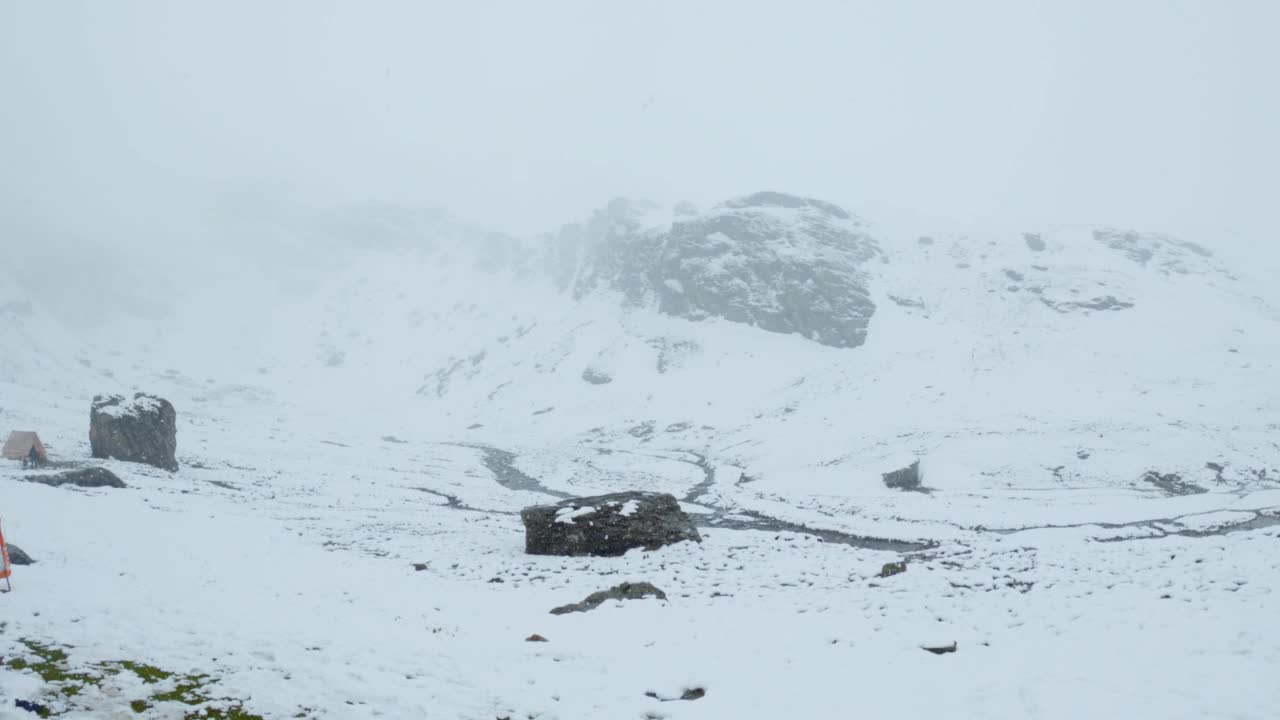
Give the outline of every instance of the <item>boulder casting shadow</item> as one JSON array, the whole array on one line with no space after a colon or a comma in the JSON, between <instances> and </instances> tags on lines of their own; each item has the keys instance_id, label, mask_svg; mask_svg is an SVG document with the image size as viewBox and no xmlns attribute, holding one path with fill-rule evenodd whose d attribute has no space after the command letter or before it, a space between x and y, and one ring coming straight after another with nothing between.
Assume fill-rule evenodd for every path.
<instances>
[{"instance_id":1,"label":"boulder casting shadow","mask_svg":"<svg viewBox=\"0 0 1280 720\"><path fill-rule=\"evenodd\" d=\"M701 541L701 537L689 516L682 511L676 498L670 494L634 491L568 499L555 504L528 507L520 512L526 533L526 553L537 555L590 556L619 556L634 548L654 549L686 540Z\"/></svg>"},{"instance_id":2,"label":"boulder casting shadow","mask_svg":"<svg viewBox=\"0 0 1280 720\"><path fill-rule=\"evenodd\" d=\"M137 392L131 400L119 395L95 396L91 407L90 420L90 440L93 457L114 459L147 464L170 471L178 470L176 458L176 412L171 402L152 395Z\"/></svg>"}]
</instances>

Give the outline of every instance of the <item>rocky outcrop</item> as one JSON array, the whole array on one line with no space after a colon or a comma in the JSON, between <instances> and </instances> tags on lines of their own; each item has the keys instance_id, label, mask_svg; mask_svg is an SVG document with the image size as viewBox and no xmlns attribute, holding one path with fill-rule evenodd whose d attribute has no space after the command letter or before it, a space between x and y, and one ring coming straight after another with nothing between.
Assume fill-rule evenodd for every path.
<instances>
[{"instance_id":1,"label":"rocky outcrop","mask_svg":"<svg viewBox=\"0 0 1280 720\"><path fill-rule=\"evenodd\" d=\"M654 549L686 540L702 541L691 519L682 511L676 498L668 493L623 492L598 496L567 499L556 504L528 507L520 512L526 534L526 553L538 555L590 556L619 556L634 548Z\"/></svg>"},{"instance_id":2,"label":"rocky outcrop","mask_svg":"<svg viewBox=\"0 0 1280 720\"><path fill-rule=\"evenodd\" d=\"M1170 496L1181 496L1208 493L1207 489L1185 480L1179 475L1175 473L1163 473L1153 470L1145 473L1142 478L1143 482L1151 485Z\"/></svg>"},{"instance_id":3,"label":"rocky outcrop","mask_svg":"<svg viewBox=\"0 0 1280 720\"><path fill-rule=\"evenodd\" d=\"M117 476L105 468L94 467L68 471L51 475L43 475L30 478L31 482L36 482L55 487L69 484L80 487L91 488L109 487L116 488L126 488L126 484Z\"/></svg>"},{"instance_id":4,"label":"rocky outcrop","mask_svg":"<svg viewBox=\"0 0 1280 720\"><path fill-rule=\"evenodd\" d=\"M176 459L176 411L169 401L151 395L137 392L131 400L119 395L94 396L90 415L90 439L93 458L108 458L148 464L171 471L179 469Z\"/></svg>"},{"instance_id":5,"label":"rocky outcrop","mask_svg":"<svg viewBox=\"0 0 1280 720\"><path fill-rule=\"evenodd\" d=\"M583 226L571 226L560 233L558 253L560 267L568 267L566 257L580 257L571 283L577 297L602 287L621 292L630 304L654 306L663 313L692 320L718 318L751 325L773 332L795 334L834 347L855 347L865 342L869 322L876 308L869 295L866 263L881 255L877 243L864 231L862 223L839 207L823 201L772 192L763 192L728 201L704 213L678 215L668 224L650 219L653 207L617 200Z\"/></svg>"},{"instance_id":6,"label":"rocky outcrop","mask_svg":"<svg viewBox=\"0 0 1280 720\"><path fill-rule=\"evenodd\" d=\"M647 581L637 583L623 583L607 590L593 593L579 603L569 604L552 609L549 613L556 615L593 610L609 600L636 600L651 597L662 600L668 598L664 592Z\"/></svg>"},{"instance_id":7,"label":"rocky outcrop","mask_svg":"<svg viewBox=\"0 0 1280 720\"><path fill-rule=\"evenodd\" d=\"M1217 268L1208 260L1213 256L1212 252L1200 245L1160 233L1144 233L1113 228L1100 228L1092 232L1094 240L1124 255L1133 262L1145 267L1151 267L1164 274L1192 274L1206 272Z\"/></svg>"}]
</instances>

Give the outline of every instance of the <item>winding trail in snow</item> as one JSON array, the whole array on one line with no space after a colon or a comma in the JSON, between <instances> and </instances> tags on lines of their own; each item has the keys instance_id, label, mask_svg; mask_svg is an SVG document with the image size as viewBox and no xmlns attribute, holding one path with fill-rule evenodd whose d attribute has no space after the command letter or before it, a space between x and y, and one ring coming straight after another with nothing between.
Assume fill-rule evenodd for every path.
<instances>
[{"instance_id":1,"label":"winding trail in snow","mask_svg":"<svg viewBox=\"0 0 1280 720\"><path fill-rule=\"evenodd\" d=\"M700 501L715 485L715 470L705 455L696 452L685 451L693 460L681 459L677 461L699 468L704 478L681 498L682 502L701 505L713 511L709 517L699 514L695 514L695 524L702 529L751 530L765 532L789 532L805 534L827 542L865 549L904 553L924 551L937 546L934 541L912 541L863 536L786 521L754 511L722 507ZM482 453L482 460L496 482L509 490L540 493L559 499L571 498L575 495L548 488L514 466L519 457L516 453L481 444L466 444ZM659 456L670 461L670 456Z\"/></svg>"},{"instance_id":2,"label":"winding trail in snow","mask_svg":"<svg viewBox=\"0 0 1280 720\"><path fill-rule=\"evenodd\" d=\"M1096 527L1109 530L1138 529L1149 530L1153 534L1128 537L1102 538L1097 542L1124 542L1155 539L1174 536L1198 538L1222 536L1231 533L1263 529L1280 525L1280 508L1265 508L1257 510L1238 510L1227 508L1187 514L1170 518L1153 518L1122 523L1104 522L1087 522L1067 524L1031 526L1012 528L972 528L978 531L1002 535L1009 535L1036 530L1069 529ZM1219 527L1208 529L1187 528L1171 529L1166 526L1183 524L1184 519L1225 511L1251 513L1253 517L1236 522L1225 523Z\"/></svg>"}]
</instances>

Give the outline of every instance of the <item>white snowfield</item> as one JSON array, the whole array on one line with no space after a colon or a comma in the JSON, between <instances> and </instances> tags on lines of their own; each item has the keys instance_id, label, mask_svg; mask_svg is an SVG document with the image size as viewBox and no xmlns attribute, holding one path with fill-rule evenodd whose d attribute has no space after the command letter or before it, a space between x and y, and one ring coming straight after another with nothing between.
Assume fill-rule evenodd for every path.
<instances>
[{"instance_id":1,"label":"white snowfield","mask_svg":"<svg viewBox=\"0 0 1280 720\"><path fill-rule=\"evenodd\" d=\"M871 227L886 253L867 267L876 308L864 347L843 350L726 321L690 322L624 306L603 291L576 301L534 272L476 263L465 236L430 243L330 244L283 262L265 255L232 279L213 270L170 299L169 313L81 328L19 292L18 284L0 285L0 429L36 429L55 460L109 467L129 488L46 487L11 463L0 468L0 518L5 536L38 562L13 569L13 592L0 596L0 718L32 717L13 700L42 702L64 718L186 718L192 706L156 701L138 714L129 704L164 686L122 672L71 696L13 659L33 660L28 642L63 648L71 671L121 659L212 678L213 709L235 705L261 718L562 718L1249 718L1280 718L1280 318L1270 284L1189 247L1146 236L1114 248L1085 229L1043 229L1035 243L1014 232L960 235ZM698 519L703 540L609 559L526 556L519 509L559 498L634 489L670 492ZM88 418L92 395L141 390L170 400L178 411L178 473L89 457ZM548 610L627 581L650 581L668 595L553 616ZM880 476L920 460L921 491L889 489ZM884 564L906 560L907 572L879 578ZM587 368L610 379L588 383Z\"/></svg>"}]
</instances>

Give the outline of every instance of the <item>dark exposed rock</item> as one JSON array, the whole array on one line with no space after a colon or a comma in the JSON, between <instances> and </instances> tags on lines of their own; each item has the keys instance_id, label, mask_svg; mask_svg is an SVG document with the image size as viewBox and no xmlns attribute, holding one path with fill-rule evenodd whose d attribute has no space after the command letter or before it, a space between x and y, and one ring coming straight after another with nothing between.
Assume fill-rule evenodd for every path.
<instances>
[{"instance_id":1,"label":"dark exposed rock","mask_svg":"<svg viewBox=\"0 0 1280 720\"><path fill-rule=\"evenodd\" d=\"M1074 301L1056 302L1046 298L1041 299L1044 304L1058 312L1065 313L1079 310L1090 311L1115 311L1127 309L1134 307L1134 302L1122 300L1110 295L1101 297L1096 297L1087 301Z\"/></svg>"},{"instance_id":2,"label":"dark exposed rock","mask_svg":"<svg viewBox=\"0 0 1280 720\"><path fill-rule=\"evenodd\" d=\"M35 562L29 555L16 545L10 544L6 544L7 553L11 564L17 566L33 565Z\"/></svg>"},{"instance_id":3,"label":"dark exposed rock","mask_svg":"<svg viewBox=\"0 0 1280 720\"><path fill-rule=\"evenodd\" d=\"M878 576L881 578L885 578L907 572L907 564L904 560L899 562L892 562L884 564Z\"/></svg>"},{"instance_id":4,"label":"dark exposed rock","mask_svg":"<svg viewBox=\"0 0 1280 720\"><path fill-rule=\"evenodd\" d=\"M1093 231L1092 235L1096 241L1112 249L1124 253L1130 260L1143 266L1151 266L1165 274L1187 274L1193 272L1202 272L1206 267L1205 260L1212 257L1212 252L1202 246L1160 233L1144 233L1113 228L1101 228Z\"/></svg>"},{"instance_id":5,"label":"dark exposed rock","mask_svg":"<svg viewBox=\"0 0 1280 720\"><path fill-rule=\"evenodd\" d=\"M1149 471L1143 475L1142 480L1156 487L1169 495L1176 496L1208 493L1208 490L1193 483L1183 480L1180 475L1174 473L1162 474L1156 471Z\"/></svg>"},{"instance_id":6,"label":"dark exposed rock","mask_svg":"<svg viewBox=\"0 0 1280 720\"><path fill-rule=\"evenodd\" d=\"M662 546L686 540L701 541L701 537L691 519L684 513L675 497L667 493L632 492L568 499L555 504L528 507L520 512L526 533L526 553L540 555L588 556L619 556L634 548L656 549Z\"/></svg>"},{"instance_id":7,"label":"dark exposed rock","mask_svg":"<svg viewBox=\"0 0 1280 720\"><path fill-rule=\"evenodd\" d=\"M551 610L551 614L558 615L592 610L609 600L637 600L652 597L662 600L666 599L666 593L647 582L623 583L608 590L593 593L581 602L558 607Z\"/></svg>"},{"instance_id":8,"label":"dark exposed rock","mask_svg":"<svg viewBox=\"0 0 1280 720\"><path fill-rule=\"evenodd\" d=\"M548 639L540 635L535 633L526 638L526 642L548 642Z\"/></svg>"},{"instance_id":9,"label":"dark exposed rock","mask_svg":"<svg viewBox=\"0 0 1280 720\"><path fill-rule=\"evenodd\" d=\"M875 306L868 293L865 263L881 254L878 245L849 213L831 203L774 192L763 192L732 200L701 214L679 217L668 226L646 226L647 206L615 200L583 226L568 226L557 241L556 263L568 267L569 257L582 257L582 269L572 281L576 297L601 287L621 291L631 305L656 305L662 313L693 320L721 318L775 332L797 334L826 345L851 348L863 344Z\"/></svg>"},{"instance_id":10,"label":"dark exposed rock","mask_svg":"<svg viewBox=\"0 0 1280 720\"><path fill-rule=\"evenodd\" d=\"M921 476L919 470L919 460L907 467L887 473L882 476L885 485L890 488L904 490L921 490Z\"/></svg>"},{"instance_id":11,"label":"dark exposed rock","mask_svg":"<svg viewBox=\"0 0 1280 720\"><path fill-rule=\"evenodd\" d=\"M956 652L958 648L958 644L954 642L952 644L945 646L922 646L922 648L928 652L938 655L952 653Z\"/></svg>"},{"instance_id":12,"label":"dark exposed rock","mask_svg":"<svg viewBox=\"0 0 1280 720\"><path fill-rule=\"evenodd\" d=\"M678 700L685 701L690 701L700 699L706 695L706 689L699 687L684 689L679 697L664 697L653 691L646 691L645 696L664 702L669 702Z\"/></svg>"},{"instance_id":13,"label":"dark exposed rock","mask_svg":"<svg viewBox=\"0 0 1280 720\"><path fill-rule=\"evenodd\" d=\"M110 487L115 488L123 488L128 487L122 480L109 470L98 467L92 467L67 471L51 475L41 475L28 478L32 481L55 487L68 484L88 488Z\"/></svg>"},{"instance_id":14,"label":"dark exposed rock","mask_svg":"<svg viewBox=\"0 0 1280 720\"><path fill-rule=\"evenodd\" d=\"M52 712L49 707L39 703L18 699L14 700L15 707L36 715L41 718L50 717Z\"/></svg>"},{"instance_id":15,"label":"dark exposed rock","mask_svg":"<svg viewBox=\"0 0 1280 720\"><path fill-rule=\"evenodd\" d=\"M612 376L605 372L594 368L586 368L582 374L582 379L587 382L594 385L601 385L611 383L613 380Z\"/></svg>"},{"instance_id":16,"label":"dark exposed rock","mask_svg":"<svg viewBox=\"0 0 1280 720\"><path fill-rule=\"evenodd\" d=\"M90 439L93 458L113 458L125 461L143 463L171 471L179 469L176 459L176 411L169 401L147 394L137 392L131 400L119 395L95 396L90 412Z\"/></svg>"}]
</instances>

